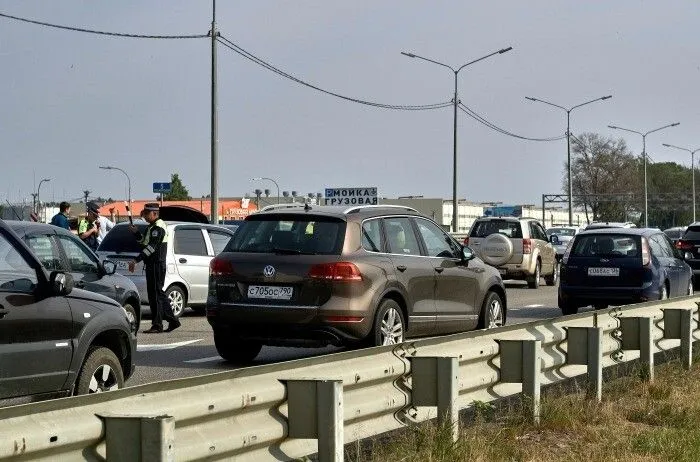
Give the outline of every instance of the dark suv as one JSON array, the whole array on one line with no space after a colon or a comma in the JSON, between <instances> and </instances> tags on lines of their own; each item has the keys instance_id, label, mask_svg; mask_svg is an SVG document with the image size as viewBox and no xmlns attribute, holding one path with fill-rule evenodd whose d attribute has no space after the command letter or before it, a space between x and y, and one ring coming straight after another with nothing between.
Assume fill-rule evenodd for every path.
<instances>
[{"instance_id":1,"label":"dark suv","mask_svg":"<svg viewBox=\"0 0 700 462\"><path fill-rule=\"evenodd\" d=\"M68 273L54 271L49 274L27 246L4 222L0 219L0 400L5 399L40 395L96 393L122 388L125 380L133 374L136 348L135 331L123 307L105 296L73 288L73 277Z\"/></svg>"},{"instance_id":2,"label":"dark suv","mask_svg":"<svg viewBox=\"0 0 700 462\"><path fill-rule=\"evenodd\" d=\"M400 343L407 337L452 333L477 328L498 327L506 321L506 293L498 271L476 258L470 249L459 244L434 222L410 208L385 206L336 207L306 206L266 211L250 215L224 251L211 262L207 318L213 328L216 347L222 357L232 361L253 359L264 345L315 346L327 345L383 345Z\"/></svg>"}]
</instances>

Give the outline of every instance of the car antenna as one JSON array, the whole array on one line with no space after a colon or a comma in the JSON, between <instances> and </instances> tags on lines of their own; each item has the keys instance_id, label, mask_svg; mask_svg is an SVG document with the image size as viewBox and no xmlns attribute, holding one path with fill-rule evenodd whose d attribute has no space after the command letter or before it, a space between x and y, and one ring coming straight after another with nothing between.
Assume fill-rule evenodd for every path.
<instances>
[{"instance_id":1,"label":"car antenna","mask_svg":"<svg viewBox=\"0 0 700 462\"><path fill-rule=\"evenodd\" d=\"M17 211L11 203L6 199L7 204L8 204L13 211L18 220L22 221L23 219L18 213Z\"/></svg>"}]
</instances>

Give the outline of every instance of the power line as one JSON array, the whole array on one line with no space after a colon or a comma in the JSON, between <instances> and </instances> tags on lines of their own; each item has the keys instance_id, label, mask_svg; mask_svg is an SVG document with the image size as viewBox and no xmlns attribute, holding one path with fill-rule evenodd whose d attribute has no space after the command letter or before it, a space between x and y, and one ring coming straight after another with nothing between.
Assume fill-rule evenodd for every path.
<instances>
[{"instance_id":1,"label":"power line","mask_svg":"<svg viewBox=\"0 0 700 462\"><path fill-rule=\"evenodd\" d=\"M428 110L439 109L451 106L453 102L449 101L439 103L424 105L393 105L374 102L359 99L346 96L324 89L300 79L278 68L249 52L223 36L217 36L218 42L230 50L263 67L273 72L278 75L293 81L297 83L325 94L339 98L348 101L379 108L398 110Z\"/></svg>"},{"instance_id":2,"label":"power line","mask_svg":"<svg viewBox=\"0 0 700 462\"><path fill-rule=\"evenodd\" d=\"M534 138L518 135L502 128L489 121L479 114L460 102L458 104L460 109L471 118L493 130L505 135L524 140L532 141L545 142L555 141L565 139L565 135L557 137L541 138Z\"/></svg>"},{"instance_id":3,"label":"power line","mask_svg":"<svg viewBox=\"0 0 700 462\"><path fill-rule=\"evenodd\" d=\"M204 38L208 37L208 34L178 35L149 35L122 33L105 31L55 24L9 15L4 13L0 13L0 17L26 23L37 25L69 31L87 33L99 35L108 36L127 38L150 39L187 39Z\"/></svg>"}]
</instances>

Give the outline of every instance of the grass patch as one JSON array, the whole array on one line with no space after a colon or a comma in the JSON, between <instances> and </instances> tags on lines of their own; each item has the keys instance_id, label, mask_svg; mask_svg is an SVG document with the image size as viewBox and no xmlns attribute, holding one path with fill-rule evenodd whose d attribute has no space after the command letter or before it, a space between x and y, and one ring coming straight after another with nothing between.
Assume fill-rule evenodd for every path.
<instances>
[{"instance_id":1,"label":"grass patch","mask_svg":"<svg viewBox=\"0 0 700 462\"><path fill-rule=\"evenodd\" d=\"M390 444L375 444L369 456L345 458L351 462L370 462L533 461L574 461L599 462L622 461L700 461L700 366L694 366L691 371L684 371L677 361L657 367L655 383L651 384L641 381L639 374L618 379L604 385L602 404L585 398L585 393L567 394L563 391L548 390L541 403L541 421L539 425L531 424L527 403L512 404L509 408L497 410L490 403L474 402L474 421L462 427L459 440L455 443L451 441L449 429L429 423L416 426L392 439Z\"/></svg>"}]
</instances>

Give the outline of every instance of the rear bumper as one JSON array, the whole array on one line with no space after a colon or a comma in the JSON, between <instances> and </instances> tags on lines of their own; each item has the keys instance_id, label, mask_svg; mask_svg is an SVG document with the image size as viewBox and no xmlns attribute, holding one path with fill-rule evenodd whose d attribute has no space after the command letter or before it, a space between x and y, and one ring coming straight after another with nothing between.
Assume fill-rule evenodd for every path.
<instances>
[{"instance_id":1,"label":"rear bumper","mask_svg":"<svg viewBox=\"0 0 700 462\"><path fill-rule=\"evenodd\" d=\"M618 304L633 303L660 299L660 289L649 282L640 287L602 287L574 286L560 283L559 290L559 297L562 301L577 305L585 306L589 304L604 302L607 304Z\"/></svg>"},{"instance_id":2,"label":"rear bumper","mask_svg":"<svg viewBox=\"0 0 700 462\"><path fill-rule=\"evenodd\" d=\"M341 346L356 343L366 337L369 333L373 319L370 315L355 311L347 312L332 311L313 306L261 305L237 303L207 303L207 320L214 330L223 331L237 339L254 340L267 345L313 347L329 345ZM360 317L362 321L340 322L332 322L327 320L328 315Z\"/></svg>"}]
</instances>

